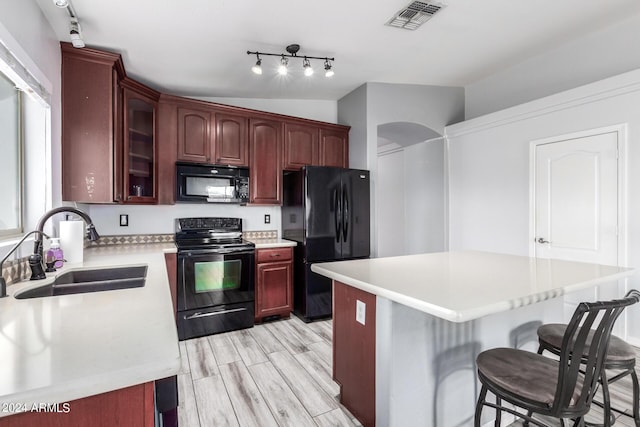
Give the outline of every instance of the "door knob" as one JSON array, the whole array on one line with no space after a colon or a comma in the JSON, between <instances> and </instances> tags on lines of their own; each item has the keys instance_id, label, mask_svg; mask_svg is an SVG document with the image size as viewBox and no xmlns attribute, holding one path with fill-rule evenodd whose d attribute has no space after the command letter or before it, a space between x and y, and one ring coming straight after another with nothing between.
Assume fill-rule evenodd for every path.
<instances>
[{"instance_id":1,"label":"door knob","mask_svg":"<svg viewBox=\"0 0 640 427\"><path fill-rule=\"evenodd\" d=\"M537 242L542 244L546 244L551 242L546 240L545 239L541 237L537 239Z\"/></svg>"}]
</instances>

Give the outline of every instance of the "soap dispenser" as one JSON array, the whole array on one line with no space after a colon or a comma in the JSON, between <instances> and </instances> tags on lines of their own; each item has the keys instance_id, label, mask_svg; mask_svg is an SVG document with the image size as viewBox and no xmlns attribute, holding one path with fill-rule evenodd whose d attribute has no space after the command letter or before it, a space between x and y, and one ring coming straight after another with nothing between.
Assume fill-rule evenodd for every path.
<instances>
[{"instance_id":1,"label":"soap dispenser","mask_svg":"<svg viewBox=\"0 0 640 427\"><path fill-rule=\"evenodd\" d=\"M56 268L60 268L63 266L64 258L63 251L60 246L59 238L51 238L51 243L50 248L47 252L46 256L47 260L52 258L55 260L54 267Z\"/></svg>"}]
</instances>

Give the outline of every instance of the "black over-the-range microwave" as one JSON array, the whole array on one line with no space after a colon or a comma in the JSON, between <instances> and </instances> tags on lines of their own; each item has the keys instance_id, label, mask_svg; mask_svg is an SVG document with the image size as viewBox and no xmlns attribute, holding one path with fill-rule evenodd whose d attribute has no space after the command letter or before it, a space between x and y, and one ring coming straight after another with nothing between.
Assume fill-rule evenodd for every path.
<instances>
[{"instance_id":1,"label":"black over-the-range microwave","mask_svg":"<svg viewBox=\"0 0 640 427\"><path fill-rule=\"evenodd\" d=\"M183 163L177 162L176 167L176 200L183 202L226 203L246 204L249 199L249 170L245 168L229 166L223 166L204 164Z\"/></svg>"}]
</instances>

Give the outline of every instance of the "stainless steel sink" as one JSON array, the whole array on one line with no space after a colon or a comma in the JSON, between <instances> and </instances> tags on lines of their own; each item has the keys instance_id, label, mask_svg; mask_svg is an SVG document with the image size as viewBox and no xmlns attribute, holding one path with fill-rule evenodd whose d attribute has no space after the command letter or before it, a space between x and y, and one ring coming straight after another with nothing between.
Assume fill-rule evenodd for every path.
<instances>
[{"instance_id":1,"label":"stainless steel sink","mask_svg":"<svg viewBox=\"0 0 640 427\"><path fill-rule=\"evenodd\" d=\"M16 299L21 299L94 292L132 288L144 286L146 278L147 269L147 265L138 265L125 267L109 268L83 269L72 270L64 273L56 277L53 283L34 288L27 289L19 292L14 295Z\"/></svg>"}]
</instances>

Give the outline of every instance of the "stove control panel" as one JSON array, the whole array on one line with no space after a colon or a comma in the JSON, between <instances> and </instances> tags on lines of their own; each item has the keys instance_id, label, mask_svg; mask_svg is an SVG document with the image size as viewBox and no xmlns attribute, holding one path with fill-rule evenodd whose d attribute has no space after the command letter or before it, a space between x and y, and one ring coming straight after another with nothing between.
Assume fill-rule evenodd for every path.
<instances>
[{"instance_id":1,"label":"stove control panel","mask_svg":"<svg viewBox=\"0 0 640 427\"><path fill-rule=\"evenodd\" d=\"M242 218L217 217L201 217L197 218L177 218L175 221L175 232L186 231L206 230L227 231L242 231Z\"/></svg>"}]
</instances>

